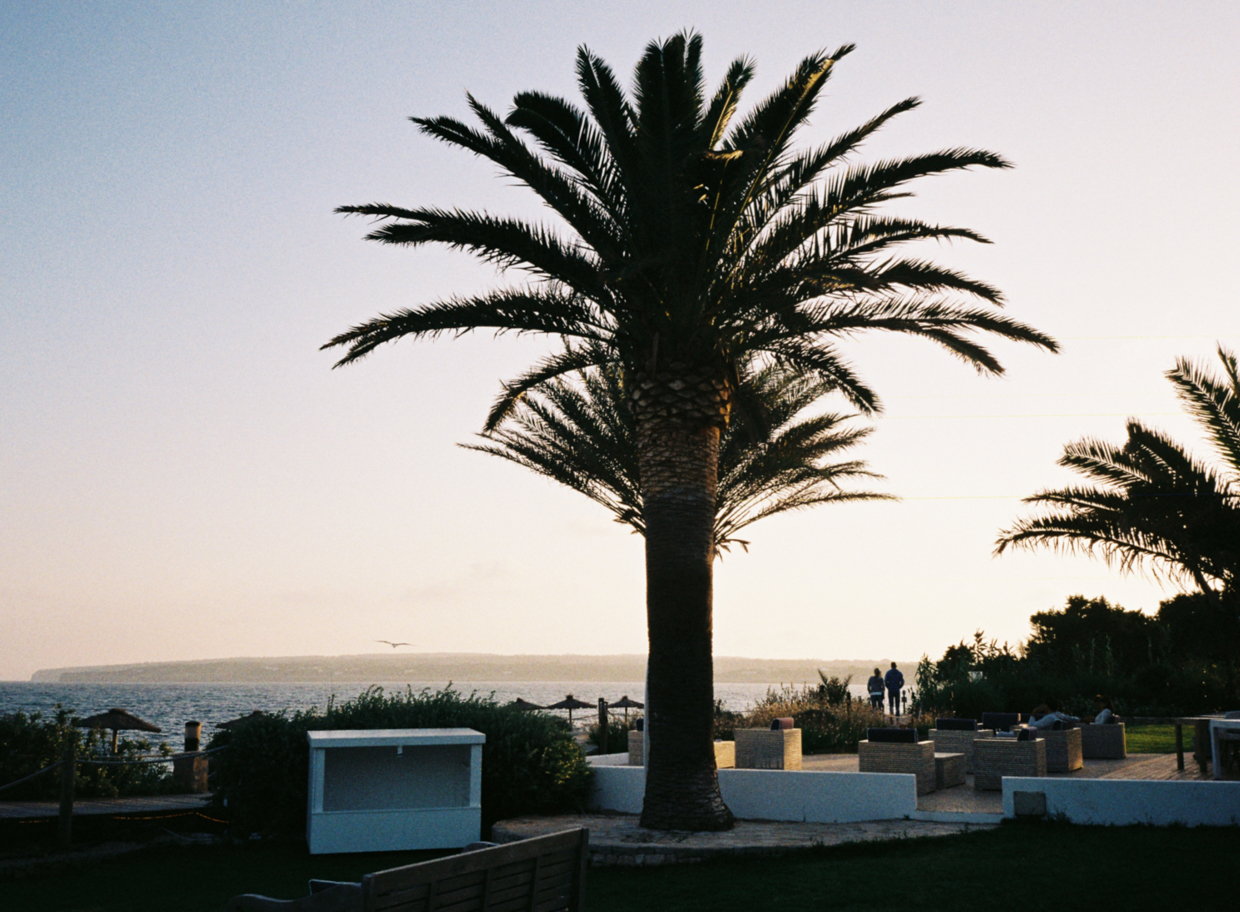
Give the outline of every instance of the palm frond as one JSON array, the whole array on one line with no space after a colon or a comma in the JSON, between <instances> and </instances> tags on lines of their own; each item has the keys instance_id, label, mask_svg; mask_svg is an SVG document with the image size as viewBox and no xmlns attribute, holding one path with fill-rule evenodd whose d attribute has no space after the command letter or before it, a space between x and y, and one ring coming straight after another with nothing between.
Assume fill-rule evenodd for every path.
<instances>
[{"instance_id":1,"label":"palm frond","mask_svg":"<svg viewBox=\"0 0 1240 912\"><path fill-rule=\"evenodd\" d=\"M1233 474L1232 482L1240 496L1240 373L1235 355L1220 344L1218 354L1223 367L1223 376L1221 380L1210 374L1204 366L1199 366L1184 358L1178 359L1174 368L1166 373L1188 411L1205 429L1215 447Z\"/></svg>"},{"instance_id":2,"label":"palm frond","mask_svg":"<svg viewBox=\"0 0 1240 912\"><path fill-rule=\"evenodd\" d=\"M382 344L404 338L436 337L446 332L460 334L488 328L498 332L537 333L602 342L611 335L610 318L589 300L553 286L543 286L537 288L501 290L467 298L454 298L378 316L332 338L320 348L346 347L347 353L334 365L338 367L360 360Z\"/></svg>"}]
</instances>

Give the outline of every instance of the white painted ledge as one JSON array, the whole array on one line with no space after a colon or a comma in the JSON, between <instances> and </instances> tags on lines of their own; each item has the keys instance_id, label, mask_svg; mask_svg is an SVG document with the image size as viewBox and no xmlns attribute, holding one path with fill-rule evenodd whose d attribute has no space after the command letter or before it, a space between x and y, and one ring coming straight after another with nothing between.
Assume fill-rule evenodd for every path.
<instances>
[{"instance_id":1,"label":"white painted ledge","mask_svg":"<svg viewBox=\"0 0 1240 912\"><path fill-rule=\"evenodd\" d=\"M874 774L834 772L724 769L717 772L722 796L737 818L822 823L843 823L911 817L916 811L916 780L912 774ZM645 784L645 769L641 767L598 765L594 766L594 790L589 805L589 809L628 813L641 813Z\"/></svg>"},{"instance_id":2,"label":"white painted ledge","mask_svg":"<svg viewBox=\"0 0 1240 912\"><path fill-rule=\"evenodd\" d=\"M1119 825L1144 824L1158 825L1217 826L1240 825L1240 781L1213 781L1031 778L1023 777L1004 777L1002 783L1004 817L1015 817L1015 792L1039 792L1045 795L1047 817L1058 817L1080 824Z\"/></svg>"}]
</instances>

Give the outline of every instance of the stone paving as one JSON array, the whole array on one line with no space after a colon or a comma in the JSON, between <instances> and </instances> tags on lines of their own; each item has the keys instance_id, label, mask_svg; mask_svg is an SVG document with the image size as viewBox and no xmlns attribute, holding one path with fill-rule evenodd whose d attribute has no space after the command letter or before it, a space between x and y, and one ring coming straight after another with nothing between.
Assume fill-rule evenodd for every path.
<instances>
[{"instance_id":1,"label":"stone paving","mask_svg":"<svg viewBox=\"0 0 1240 912\"><path fill-rule=\"evenodd\" d=\"M973 830L992 828L994 824L948 823L904 820L891 820L844 824L818 824L739 820L732 831L719 833L661 832L641 828L635 815L587 815L515 818L494 824L492 838L498 842L507 842L576 827L587 827L590 831L590 864L595 865L658 865L692 863L726 856L779 854L847 843L953 835Z\"/></svg>"},{"instance_id":2,"label":"stone paving","mask_svg":"<svg viewBox=\"0 0 1240 912\"><path fill-rule=\"evenodd\" d=\"M1188 763L1185 770L1177 770L1175 754L1136 754L1122 760L1086 760L1082 768L1069 773L1051 773L1048 778L1064 778L1083 779L1196 780L1202 778L1195 764ZM1003 814L1002 792L998 791L976 791L973 787L973 776L968 774L964 785L930 793L918 798L918 812L932 814ZM802 758L804 770L843 772L858 772L858 760L856 755L813 755Z\"/></svg>"}]
</instances>

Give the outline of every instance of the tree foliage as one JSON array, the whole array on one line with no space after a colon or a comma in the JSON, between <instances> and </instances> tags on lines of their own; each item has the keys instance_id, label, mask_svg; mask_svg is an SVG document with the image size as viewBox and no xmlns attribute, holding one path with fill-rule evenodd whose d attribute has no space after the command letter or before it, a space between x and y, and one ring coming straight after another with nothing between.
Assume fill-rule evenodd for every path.
<instances>
[{"instance_id":1,"label":"tree foliage","mask_svg":"<svg viewBox=\"0 0 1240 912\"><path fill-rule=\"evenodd\" d=\"M867 438L872 429L848 426L849 416L812 409L831 389L818 378L800 376L774 365L742 371L737 396L741 420L732 421L720 440L714 540L717 554L735 544L749 546L736 533L762 518L821 504L886 498L885 494L843 489L842 484L860 478L878 478L859 460L832 461ZM617 521L645 534L634 415L623 392L620 370L611 365L582 372L576 380L565 378L548 381L529 391L497 428L477 443L462 446L509 460L575 490L608 509Z\"/></svg>"},{"instance_id":2,"label":"tree foliage","mask_svg":"<svg viewBox=\"0 0 1240 912\"><path fill-rule=\"evenodd\" d=\"M1194 583L1205 595L1236 601L1236 586L1240 579L1240 377L1235 356L1220 345L1218 353L1224 371L1221 378L1183 358L1166 374L1186 408L1202 427L1213 450L1217 466L1200 461L1172 439L1131 417L1127 423L1127 441L1121 446L1090 438L1068 444L1059 463L1088 478L1093 484L1043 491L1025 499L1041 509L1035 515L1020 520L999 535L996 554L1010 547L1049 547L1095 554L1127 571L1141 567Z\"/></svg>"},{"instance_id":3,"label":"tree foliage","mask_svg":"<svg viewBox=\"0 0 1240 912\"><path fill-rule=\"evenodd\" d=\"M1029 711L1052 696L1082 718L1093 717L1092 696L1101 693L1113 697L1119 712L1136 715L1167 715L1217 711L1240 704L1240 623L1221 611L1218 601L1194 592L1163 601L1155 615L1125 609L1102 598L1069 597L1064 607L1033 614L1031 637L1015 647L989 640L978 630L972 639L948 648L940 660L922 659L917 672L917 701L921 711L977 719L984 711Z\"/></svg>"}]
</instances>

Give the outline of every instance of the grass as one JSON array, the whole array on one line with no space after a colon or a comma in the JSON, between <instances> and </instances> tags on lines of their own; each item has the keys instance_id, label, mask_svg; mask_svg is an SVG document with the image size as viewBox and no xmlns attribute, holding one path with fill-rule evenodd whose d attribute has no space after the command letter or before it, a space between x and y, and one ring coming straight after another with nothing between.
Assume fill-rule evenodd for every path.
<instances>
[{"instance_id":1,"label":"grass","mask_svg":"<svg viewBox=\"0 0 1240 912\"><path fill-rule=\"evenodd\" d=\"M844 846L779 857L738 859L672 868L594 868L587 875L588 912L623 912L650 909L721 912L760 910L847 910L910 909L993 910L1000 900L1005 910L1046 910L1049 890L1075 908L1165 909L1185 906L1213 906L1226 894L1240 846L1240 828L1096 828L1043 822L1006 824L993 830L946 837ZM307 878L358 879L363 873L427 857L425 852L310 857L303 844L266 842L198 847L154 846L112 861L0 885L7 908L70 912L121 912L143 907L174 912L219 911L228 897L245 891L286 898L305 895Z\"/></svg>"},{"instance_id":2,"label":"grass","mask_svg":"<svg viewBox=\"0 0 1240 912\"><path fill-rule=\"evenodd\" d=\"M1125 734L1127 749L1130 754L1175 753L1175 737L1173 725L1127 725ZM1183 744L1186 754L1192 755L1193 747L1193 725L1185 725L1183 729Z\"/></svg>"}]
</instances>

